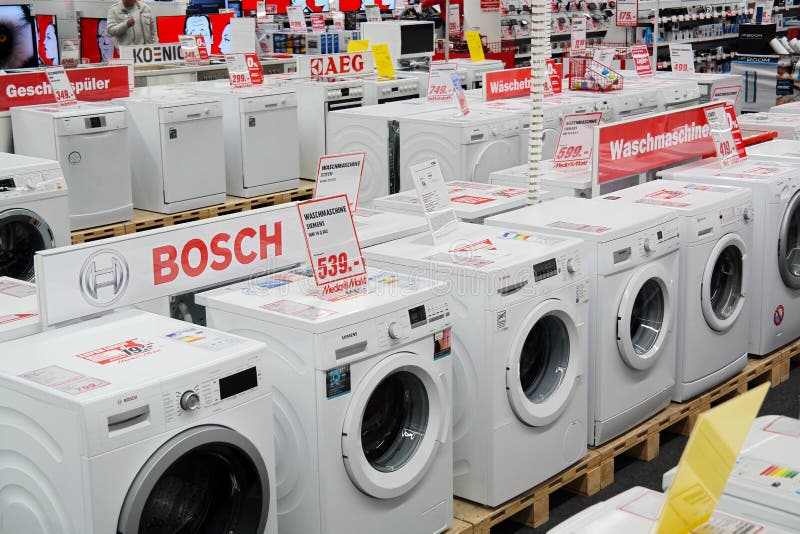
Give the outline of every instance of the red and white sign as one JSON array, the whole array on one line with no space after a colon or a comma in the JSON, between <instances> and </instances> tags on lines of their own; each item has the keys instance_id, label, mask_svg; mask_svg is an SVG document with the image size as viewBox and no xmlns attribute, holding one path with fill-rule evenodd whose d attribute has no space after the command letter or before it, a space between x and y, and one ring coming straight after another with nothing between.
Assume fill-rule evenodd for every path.
<instances>
[{"instance_id":1,"label":"red and white sign","mask_svg":"<svg viewBox=\"0 0 800 534\"><path fill-rule=\"evenodd\" d=\"M256 54L231 54L225 56L226 64L228 69L230 85L235 88L241 88L264 84L263 70Z\"/></svg>"},{"instance_id":2,"label":"red and white sign","mask_svg":"<svg viewBox=\"0 0 800 534\"><path fill-rule=\"evenodd\" d=\"M451 4L449 7L449 11L447 17L448 25L450 33L460 33L462 29L461 26L460 5L456 4Z\"/></svg>"},{"instance_id":3,"label":"red and white sign","mask_svg":"<svg viewBox=\"0 0 800 534\"><path fill-rule=\"evenodd\" d=\"M465 92L463 88L460 83L458 72L454 71L450 73L451 79L452 84L454 88L456 98L458 102L460 110L463 116L469 115L470 110Z\"/></svg>"},{"instance_id":4,"label":"red and white sign","mask_svg":"<svg viewBox=\"0 0 800 534\"><path fill-rule=\"evenodd\" d=\"M354 53L330 54L315 56L301 56L297 58L298 68L298 75L302 77L337 76L355 74L372 74L375 69L375 64L372 52L366 51Z\"/></svg>"},{"instance_id":5,"label":"red and white sign","mask_svg":"<svg viewBox=\"0 0 800 534\"><path fill-rule=\"evenodd\" d=\"M61 44L60 59L60 64L66 68L76 67L80 62L80 39L63 39Z\"/></svg>"},{"instance_id":6,"label":"red and white sign","mask_svg":"<svg viewBox=\"0 0 800 534\"><path fill-rule=\"evenodd\" d=\"M586 54L587 40L586 17L584 14L573 15L571 22L570 57L584 57Z\"/></svg>"},{"instance_id":7,"label":"red and white sign","mask_svg":"<svg viewBox=\"0 0 800 534\"><path fill-rule=\"evenodd\" d=\"M208 51L206 47L204 36L182 35L179 38L184 59L187 65L191 65L208 64L209 60Z\"/></svg>"},{"instance_id":8,"label":"red and white sign","mask_svg":"<svg viewBox=\"0 0 800 534\"><path fill-rule=\"evenodd\" d=\"M694 75L695 71L694 58L694 52L691 43L670 43L669 46L671 68L673 72L687 73Z\"/></svg>"},{"instance_id":9,"label":"red and white sign","mask_svg":"<svg viewBox=\"0 0 800 534\"><path fill-rule=\"evenodd\" d=\"M593 151L594 133L594 127L598 125L602 117L601 111L587 114L569 114L564 117L558 143L553 158L554 168L584 167L589 165Z\"/></svg>"},{"instance_id":10,"label":"red and white sign","mask_svg":"<svg viewBox=\"0 0 800 534\"><path fill-rule=\"evenodd\" d=\"M746 150L741 131L733 104L729 102L726 102L725 107L732 133L734 141L734 146L740 161L747 158Z\"/></svg>"},{"instance_id":11,"label":"red and white sign","mask_svg":"<svg viewBox=\"0 0 800 534\"><path fill-rule=\"evenodd\" d=\"M449 102L453 99L455 92L455 88L452 81L452 73L456 72L456 64L448 62L431 62L430 65L427 93L427 100L430 102Z\"/></svg>"},{"instance_id":12,"label":"red and white sign","mask_svg":"<svg viewBox=\"0 0 800 534\"><path fill-rule=\"evenodd\" d=\"M482 12L487 13L492 12L490 13L500 12L500 0L480 0L480 8Z\"/></svg>"},{"instance_id":13,"label":"red and white sign","mask_svg":"<svg viewBox=\"0 0 800 534\"><path fill-rule=\"evenodd\" d=\"M306 261L302 232L294 205L281 205L118 237L74 247L65 247L43 251L36 255L36 282L43 325L48 326L110 310L250 276L255 277Z\"/></svg>"},{"instance_id":14,"label":"red and white sign","mask_svg":"<svg viewBox=\"0 0 800 534\"><path fill-rule=\"evenodd\" d=\"M103 101L130 96L127 67L113 66L98 67L75 69L68 69L66 73L76 97L79 101ZM54 103L56 102L51 86L44 71L27 72L0 75L0 111L7 111L10 107Z\"/></svg>"},{"instance_id":15,"label":"red and white sign","mask_svg":"<svg viewBox=\"0 0 800 534\"><path fill-rule=\"evenodd\" d=\"M641 77L649 77L653 76L653 72L648 49L645 45L638 46L633 46L629 49L632 57L637 75Z\"/></svg>"},{"instance_id":16,"label":"red and white sign","mask_svg":"<svg viewBox=\"0 0 800 534\"><path fill-rule=\"evenodd\" d=\"M458 196L454 196L450 198L451 202L470 205L479 205L493 202L497 199L492 198L482 197L474 195L460 195Z\"/></svg>"},{"instance_id":17,"label":"red and white sign","mask_svg":"<svg viewBox=\"0 0 800 534\"><path fill-rule=\"evenodd\" d=\"M560 94L562 91L562 77L563 73L561 64L557 64L551 57L545 60L549 81L549 87L545 88L545 95Z\"/></svg>"},{"instance_id":18,"label":"red and white sign","mask_svg":"<svg viewBox=\"0 0 800 534\"><path fill-rule=\"evenodd\" d=\"M374 6L368 6L364 8L367 22L381 22L382 20L380 9L380 7L372 5Z\"/></svg>"},{"instance_id":19,"label":"red and white sign","mask_svg":"<svg viewBox=\"0 0 800 534\"><path fill-rule=\"evenodd\" d=\"M307 29L304 11L302 7L298 6L287 6L286 11L288 16L291 32L298 33L306 33Z\"/></svg>"},{"instance_id":20,"label":"red and white sign","mask_svg":"<svg viewBox=\"0 0 800 534\"><path fill-rule=\"evenodd\" d=\"M129 92L132 94L135 88L135 70L134 63L133 59L129 58L112 58L107 61L107 65L121 65L126 67L128 74Z\"/></svg>"},{"instance_id":21,"label":"red and white sign","mask_svg":"<svg viewBox=\"0 0 800 534\"><path fill-rule=\"evenodd\" d=\"M593 171L597 177L595 183L600 184L616 179L633 175L701 157L713 151L714 147L711 131L704 113L705 105L655 115L645 118L607 125L601 125L595 129L596 149L593 159Z\"/></svg>"},{"instance_id":22,"label":"red and white sign","mask_svg":"<svg viewBox=\"0 0 800 534\"><path fill-rule=\"evenodd\" d=\"M616 25L619 27L636 27L638 24L638 0L617 0L616 15Z\"/></svg>"},{"instance_id":23,"label":"red and white sign","mask_svg":"<svg viewBox=\"0 0 800 534\"><path fill-rule=\"evenodd\" d=\"M532 80L530 67L523 67L486 73L484 84L484 100L488 101L511 98L528 96L530 93Z\"/></svg>"},{"instance_id":24,"label":"red and white sign","mask_svg":"<svg viewBox=\"0 0 800 534\"><path fill-rule=\"evenodd\" d=\"M78 104L75 93L69 80L67 77L65 69L61 66L45 68L45 73L52 90L53 94L58 106L71 106Z\"/></svg>"},{"instance_id":25,"label":"red and white sign","mask_svg":"<svg viewBox=\"0 0 800 534\"><path fill-rule=\"evenodd\" d=\"M312 31L318 33L324 33L326 30L324 15L320 13L311 14L311 21Z\"/></svg>"},{"instance_id":26,"label":"red and white sign","mask_svg":"<svg viewBox=\"0 0 800 534\"><path fill-rule=\"evenodd\" d=\"M133 338L75 355L77 357L100 365L119 364L134 360L145 356L155 354L160 352L161 348L156 346L154 342Z\"/></svg>"},{"instance_id":27,"label":"red and white sign","mask_svg":"<svg viewBox=\"0 0 800 534\"><path fill-rule=\"evenodd\" d=\"M358 204L358 199L363 172L364 163L366 155L364 151L349 154L333 155L322 156L319 161L315 192L315 198L324 198L343 194L347 196L351 211L355 211Z\"/></svg>"},{"instance_id":28,"label":"red and white sign","mask_svg":"<svg viewBox=\"0 0 800 534\"><path fill-rule=\"evenodd\" d=\"M344 13L338 12L333 12L332 15L333 25L333 29L339 31L345 31L345 18Z\"/></svg>"},{"instance_id":29,"label":"red and white sign","mask_svg":"<svg viewBox=\"0 0 800 534\"><path fill-rule=\"evenodd\" d=\"M741 91L741 86L723 86L719 87L715 87L712 91L710 99L711 102L722 101L727 102L735 105Z\"/></svg>"},{"instance_id":30,"label":"red and white sign","mask_svg":"<svg viewBox=\"0 0 800 534\"><path fill-rule=\"evenodd\" d=\"M711 134L714 141L717 157L722 167L727 167L747 157L740 129L732 105L726 102L704 108L706 117L711 128Z\"/></svg>"},{"instance_id":31,"label":"red and white sign","mask_svg":"<svg viewBox=\"0 0 800 534\"><path fill-rule=\"evenodd\" d=\"M323 288L323 295L366 286L366 268L346 195L339 196L323 198L297 203L297 209L305 236L306 247L317 285Z\"/></svg>"}]
</instances>

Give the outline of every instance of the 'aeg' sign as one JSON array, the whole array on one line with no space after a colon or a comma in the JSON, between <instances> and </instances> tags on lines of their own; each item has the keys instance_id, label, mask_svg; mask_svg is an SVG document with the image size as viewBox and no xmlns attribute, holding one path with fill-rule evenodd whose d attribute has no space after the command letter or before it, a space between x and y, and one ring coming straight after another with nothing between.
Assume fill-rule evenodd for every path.
<instances>
[{"instance_id":1,"label":"'aeg' sign","mask_svg":"<svg viewBox=\"0 0 800 534\"><path fill-rule=\"evenodd\" d=\"M298 75L305 77L336 76L341 75L364 74L372 74L375 68L374 58L371 52L365 50L364 52L337 54L331 54L316 56L302 56L298 58Z\"/></svg>"},{"instance_id":2,"label":"'aeg' sign","mask_svg":"<svg viewBox=\"0 0 800 534\"><path fill-rule=\"evenodd\" d=\"M307 260L302 232L294 203L119 237L100 242L44 251L36 255L36 280L43 324L48 326L114 309L251 276L259 276L265 272L288 267Z\"/></svg>"}]
</instances>

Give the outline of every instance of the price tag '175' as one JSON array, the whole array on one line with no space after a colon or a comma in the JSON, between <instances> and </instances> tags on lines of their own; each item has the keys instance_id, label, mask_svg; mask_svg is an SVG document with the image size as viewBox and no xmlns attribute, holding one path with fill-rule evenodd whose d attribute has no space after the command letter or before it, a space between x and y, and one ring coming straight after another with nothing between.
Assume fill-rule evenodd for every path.
<instances>
[{"instance_id":1,"label":"price tag '175'","mask_svg":"<svg viewBox=\"0 0 800 534\"><path fill-rule=\"evenodd\" d=\"M64 69L61 65L56 67L50 67L45 69L45 73L54 95L56 101L59 106L68 106L77 105L77 100L73 89Z\"/></svg>"}]
</instances>

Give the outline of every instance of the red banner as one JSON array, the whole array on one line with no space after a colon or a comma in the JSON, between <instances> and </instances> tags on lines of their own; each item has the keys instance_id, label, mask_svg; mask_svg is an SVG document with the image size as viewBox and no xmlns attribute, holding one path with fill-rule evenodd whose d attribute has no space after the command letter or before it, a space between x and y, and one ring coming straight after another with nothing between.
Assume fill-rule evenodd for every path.
<instances>
[{"instance_id":1,"label":"red banner","mask_svg":"<svg viewBox=\"0 0 800 534\"><path fill-rule=\"evenodd\" d=\"M480 0L480 8L482 12L500 12L500 0Z\"/></svg>"},{"instance_id":2,"label":"red banner","mask_svg":"<svg viewBox=\"0 0 800 534\"><path fill-rule=\"evenodd\" d=\"M486 73L485 85L486 89L486 101L528 96L531 88L531 71L530 67L519 68Z\"/></svg>"},{"instance_id":3,"label":"red banner","mask_svg":"<svg viewBox=\"0 0 800 534\"><path fill-rule=\"evenodd\" d=\"M706 106L700 106L636 120L599 127L598 168L598 182L602 183L683 162L715 151L715 146L705 114L703 110Z\"/></svg>"},{"instance_id":4,"label":"red banner","mask_svg":"<svg viewBox=\"0 0 800 534\"><path fill-rule=\"evenodd\" d=\"M65 71L78 101L104 101L116 98L122 98L130 95L127 65L71 69ZM30 72L0 75L0 111L6 111L12 107L53 103L57 102L44 71Z\"/></svg>"}]
</instances>

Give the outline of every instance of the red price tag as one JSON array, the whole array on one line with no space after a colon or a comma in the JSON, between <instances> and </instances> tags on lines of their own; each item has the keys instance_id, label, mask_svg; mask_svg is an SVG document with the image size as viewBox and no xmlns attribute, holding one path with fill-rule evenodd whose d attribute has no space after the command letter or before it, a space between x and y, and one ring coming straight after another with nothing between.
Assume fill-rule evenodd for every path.
<instances>
[{"instance_id":1,"label":"red price tag","mask_svg":"<svg viewBox=\"0 0 800 534\"><path fill-rule=\"evenodd\" d=\"M263 70L258 55L254 53L245 54L246 62L250 78L252 85L261 85L264 81Z\"/></svg>"},{"instance_id":2,"label":"red price tag","mask_svg":"<svg viewBox=\"0 0 800 534\"><path fill-rule=\"evenodd\" d=\"M636 72L639 77L648 77L653 75L652 65L651 67L649 52L647 46L634 46L629 50L633 59Z\"/></svg>"},{"instance_id":3,"label":"red price tag","mask_svg":"<svg viewBox=\"0 0 800 534\"><path fill-rule=\"evenodd\" d=\"M553 59L545 59L549 81L549 92L546 87L546 94L560 94L562 91L562 71Z\"/></svg>"},{"instance_id":4,"label":"red price tag","mask_svg":"<svg viewBox=\"0 0 800 534\"><path fill-rule=\"evenodd\" d=\"M325 24L324 15L315 13L311 15L311 19L312 31L318 33L324 33L326 29Z\"/></svg>"},{"instance_id":5,"label":"red price tag","mask_svg":"<svg viewBox=\"0 0 800 534\"><path fill-rule=\"evenodd\" d=\"M638 0L617 0L616 15L616 25L620 27L636 27L638 24Z\"/></svg>"}]
</instances>

